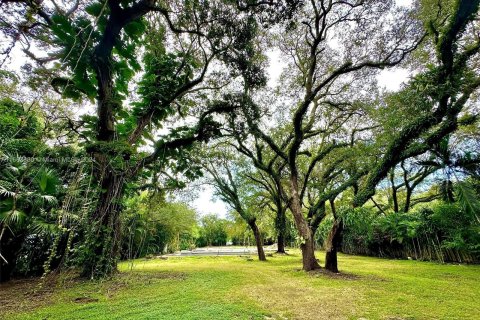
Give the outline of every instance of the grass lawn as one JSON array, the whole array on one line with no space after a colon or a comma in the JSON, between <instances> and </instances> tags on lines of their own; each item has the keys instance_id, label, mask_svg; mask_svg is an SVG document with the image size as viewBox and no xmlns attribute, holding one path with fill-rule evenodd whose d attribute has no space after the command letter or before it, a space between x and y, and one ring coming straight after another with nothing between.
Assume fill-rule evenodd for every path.
<instances>
[{"instance_id":1,"label":"grass lawn","mask_svg":"<svg viewBox=\"0 0 480 320\"><path fill-rule=\"evenodd\" d=\"M270 257L268 262L250 261L241 257L186 257L135 261L133 265L125 262L120 264L121 273L113 279L100 282L66 279L40 284L38 280L14 281L0 286L0 319L316 319L480 319L480 266L444 265L424 262L391 260L354 256L340 255L339 264L343 274L333 275L321 272L307 273L299 270L301 263L299 251L292 251L291 255Z\"/></svg>"}]
</instances>

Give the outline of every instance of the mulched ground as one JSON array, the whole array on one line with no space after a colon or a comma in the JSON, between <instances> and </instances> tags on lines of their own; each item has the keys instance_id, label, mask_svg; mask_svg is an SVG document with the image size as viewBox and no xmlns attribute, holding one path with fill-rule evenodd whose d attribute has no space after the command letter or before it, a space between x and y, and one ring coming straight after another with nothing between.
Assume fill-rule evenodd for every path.
<instances>
[{"instance_id":1,"label":"mulched ground","mask_svg":"<svg viewBox=\"0 0 480 320\"><path fill-rule=\"evenodd\" d=\"M50 301L55 288L55 284L51 283L51 279L30 278L28 279L15 279L8 282L0 284L0 315L3 313L10 313L17 310L26 310L39 307L48 304Z\"/></svg>"}]
</instances>

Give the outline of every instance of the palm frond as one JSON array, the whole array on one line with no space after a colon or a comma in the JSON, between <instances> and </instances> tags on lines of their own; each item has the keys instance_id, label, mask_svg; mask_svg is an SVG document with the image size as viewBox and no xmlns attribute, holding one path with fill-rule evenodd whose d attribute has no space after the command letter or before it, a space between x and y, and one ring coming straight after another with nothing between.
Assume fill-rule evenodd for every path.
<instances>
[{"instance_id":1,"label":"palm frond","mask_svg":"<svg viewBox=\"0 0 480 320\"><path fill-rule=\"evenodd\" d=\"M1 222L7 225L12 226L10 225L20 224L25 220L27 216L23 211L17 210L9 210L0 213L0 222Z\"/></svg>"},{"instance_id":2,"label":"palm frond","mask_svg":"<svg viewBox=\"0 0 480 320\"><path fill-rule=\"evenodd\" d=\"M34 233L45 233L52 234L58 231L58 227L56 223L49 222L39 217L35 217L30 225L29 229Z\"/></svg>"},{"instance_id":3,"label":"palm frond","mask_svg":"<svg viewBox=\"0 0 480 320\"><path fill-rule=\"evenodd\" d=\"M473 187L470 183L465 181L457 182L457 194L458 200L463 210L468 214L476 218L480 224L480 202L479 197L476 193Z\"/></svg>"},{"instance_id":4,"label":"palm frond","mask_svg":"<svg viewBox=\"0 0 480 320\"><path fill-rule=\"evenodd\" d=\"M13 198L15 196L15 192L7 190L7 189L2 186L0 186L0 196L8 197L9 198Z\"/></svg>"},{"instance_id":5,"label":"palm frond","mask_svg":"<svg viewBox=\"0 0 480 320\"><path fill-rule=\"evenodd\" d=\"M44 193L51 195L55 194L58 187L60 183L58 178L56 174L53 170L47 169L42 169L37 175L35 179L38 184L39 187L41 192Z\"/></svg>"},{"instance_id":6,"label":"palm frond","mask_svg":"<svg viewBox=\"0 0 480 320\"><path fill-rule=\"evenodd\" d=\"M57 201L56 197L49 195L43 195L39 197L46 203L51 204L56 204L57 202Z\"/></svg>"}]
</instances>

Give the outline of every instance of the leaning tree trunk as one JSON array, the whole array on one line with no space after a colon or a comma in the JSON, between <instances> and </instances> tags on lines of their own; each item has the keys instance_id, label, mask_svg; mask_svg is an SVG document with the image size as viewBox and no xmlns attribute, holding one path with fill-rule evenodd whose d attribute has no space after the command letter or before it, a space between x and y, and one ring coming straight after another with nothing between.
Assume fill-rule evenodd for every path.
<instances>
[{"instance_id":1,"label":"leaning tree trunk","mask_svg":"<svg viewBox=\"0 0 480 320\"><path fill-rule=\"evenodd\" d=\"M342 219L335 219L334 223L327 238L326 243L326 249L325 268L330 271L337 273L339 272L338 269L337 253L339 248L341 244L343 228L343 223Z\"/></svg>"},{"instance_id":2,"label":"leaning tree trunk","mask_svg":"<svg viewBox=\"0 0 480 320\"><path fill-rule=\"evenodd\" d=\"M89 217L88 222L90 226L86 235L85 250L82 261L83 265L82 276L90 278L98 278L108 276L114 273L117 269L117 263L120 249L121 233L120 220L121 202L124 191L124 175L120 173L107 172L103 178L100 185L102 190L95 209Z\"/></svg>"},{"instance_id":3,"label":"leaning tree trunk","mask_svg":"<svg viewBox=\"0 0 480 320\"><path fill-rule=\"evenodd\" d=\"M253 232L255 238L258 256L258 257L260 261L266 261L266 258L263 247L263 240L260 232L255 220L252 220L248 222L248 223Z\"/></svg>"},{"instance_id":4,"label":"leaning tree trunk","mask_svg":"<svg viewBox=\"0 0 480 320\"><path fill-rule=\"evenodd\" d=\"M393 209L395 213L399 212L399 208L397 192L397 187L395 186L394 171L392 171L390 175L390 179L392 195L393 205Z\"/></svg>"},{"instance_id":5,"label":"leaning tree trunk","mask_svg":"<svg viewBox=\"0 0 480 320\"><path fill-rule=\"evenodd\" d=\"M399 207L397 193L397 189L394 187L392 187L392 194L393 204L394 208L393 209L395 213L398 213L399 211Z\"/></svg>"}]
</instances>

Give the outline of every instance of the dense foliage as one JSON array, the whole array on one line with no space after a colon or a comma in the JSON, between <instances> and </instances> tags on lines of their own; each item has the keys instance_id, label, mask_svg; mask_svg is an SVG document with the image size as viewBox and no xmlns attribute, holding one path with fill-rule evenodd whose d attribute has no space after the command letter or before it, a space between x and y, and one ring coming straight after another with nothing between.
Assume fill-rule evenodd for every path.
<instances>
[{"instance_id":1,"label":"dense foliage","mask_svg":"<svg viewBox=\"0 0 480 320\"><path fill-rule=\"evenodd\" d=\"M419 207L407 213L402 212L383 214L371 209L363 208L346 211L344 216L345 226L343 233L342 252L353 254L367 255L383 257L449 262L479 263L480 259L480 236L478 223L457 204L446 204L438 202L428 206ZM322 223L318 237L318 244L322 247L332 223L331 219L327 219Z\"/></svg>"}]
</instances>

